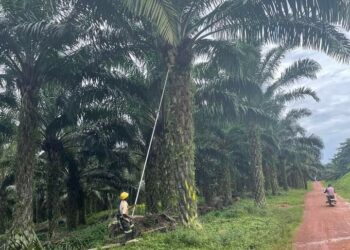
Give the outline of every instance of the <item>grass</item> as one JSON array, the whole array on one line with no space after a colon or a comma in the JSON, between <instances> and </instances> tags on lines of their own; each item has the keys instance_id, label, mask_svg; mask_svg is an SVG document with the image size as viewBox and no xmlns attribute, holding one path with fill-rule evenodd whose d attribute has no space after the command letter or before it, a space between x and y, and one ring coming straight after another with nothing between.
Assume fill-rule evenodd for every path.
<instances>
[{"instance_id":1,"label":"grass","mask_svg":"<svg viewBox=\"0 0 350 250\"><path fill-rule=\"evenodd\" d=\"M108 240L108 231L107 233L108 220L103 222L99 222L95 224L86 226L80 227L76 230L71 232L65 231L67 232L60 232L59 238L62 239L58 242L56 242L53 249L57 250L62 249L87 249L93 247L99 247L105 245Z\"/></svg>"},{"instance_id":2,"label":"grass","mask_svg":"<svg viewBox=\"0 0 350 250\"><path fill-rule=\"evenodd\" d=\"M292 239L295 231L301 221L303 210L303 201L306 190L293 190L276 197L268 197L268 207L265 209L257 209L252 200L243 200L237 204L227 209L213 212L201 217L202 229L195 229L179 228L172 232L162 234L158 233L145 236L142 241L129 245L122 249L134 250L149 249L159 250L164 249L227 249L246 250L250 249L269 250L292 249Z\"/></svg>"},{"instance_id":3,"label":"grass","mask_svg":"<svg viewBox=\"0 0 350 250\"><path fill-rule=\"evenodd\" d=\"M335 181L334 186L337 193L344 198L348 200L350 200L350 172L339 179Z\"/></svg>"},{"instance_id":4,"label":"grass","mask_svg":"<svg viewBox=\"0 0 350 250\"><path fill-rule=\"evenodd\" d=\"M200 217L201 229L178 228L174 231L166 233L155 233L144 236L142 240L116 249L135 250L149 249L160 250L164 249L168 250L175 249L207 249L264 250L291 250L293 236L302 218L305 190L290 190L289 192L276 196L267 197L268 205L266 209L260 209L256 208L253 201L249 199L244 199L229 208L212 212L204 216ZM107 227L110 217L113 212L109 210L97 213L91 216L87 220L87 225L83 226L72 232L62 229L57 235L61 242L56 242L54 249L88 249L94 247L101 247L104 245L112 243L108 236Z\"/></svg>"}]
</instances>

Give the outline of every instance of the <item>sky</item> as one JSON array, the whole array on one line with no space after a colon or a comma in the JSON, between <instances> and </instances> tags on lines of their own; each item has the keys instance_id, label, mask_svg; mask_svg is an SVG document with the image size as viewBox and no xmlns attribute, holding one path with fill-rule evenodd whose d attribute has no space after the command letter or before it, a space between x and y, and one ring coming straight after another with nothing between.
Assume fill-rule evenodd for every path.
<instances>
[{"instance_id":1,"label":"sky","mask_svg":"<svg viewBox=\"0 0 350 250\"><path fill-rule=\"evenodd\" d=\"M325 147L323 151L322 162L326 163L330 162L341 142L345 141L346 138L350 138L350 65L339 63L334 59L321 52L306 50L299 48L288 53L282 63L282 67L286 67L298 59L309 58L316 60L320 64L322 68L316 80L303 80L299 83L304 86L309 87L316 91L320 99L318 103L310 98L300 102L290 104L290 108L308 108L313 112L312 116L300 120L300 123L307 129L309 134L314 134L320 136L323 140Z\"/></svg>"}]
</instances>

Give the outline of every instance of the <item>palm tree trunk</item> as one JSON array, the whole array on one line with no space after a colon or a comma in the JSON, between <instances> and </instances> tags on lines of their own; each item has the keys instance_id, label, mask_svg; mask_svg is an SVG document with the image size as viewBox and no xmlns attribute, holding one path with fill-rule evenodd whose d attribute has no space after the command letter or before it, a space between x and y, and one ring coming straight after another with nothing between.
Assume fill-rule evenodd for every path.
<instances>
[{"instance_id":1,"label":"palm tree trunk","mask_svg":"<svg viewBox=\"0 0 350 250\"><path fill-rule=\"evenodd\" d=\"M221 178L221 184L219 188L220 192L223 197L223 202L225 207L226 206L231 205L232 201L232 183L231 172L229 166L230 165L226 163L225 165L224 163L222 174L220 180Z\"/></svg>"},{"instance_id":2,"label":"palm tree trunk","mask_svg":"<svg viewBox=\"0 0 350 250\"><path fill-rule=\"evenodd\" d=\"M284 158L281 162L281 176L283 189L286 191L288 191L288 182L287 178L286 165L286 161Z\"/></svg>"},{"instance_id":3,"label":"palm tree trunk","mask_svg":"<svg viewBox=\"0 0 350 250\"><path fill-rule=\"evenodd\" d=\"M161 173L159 177L161 178L160 187L161 185L162 191L159 195L160 195L161 206L162 210L165 210L170 212L171 213L177 213L178 211L177 201L176 196L175 179L173 169L174 167L169 165L169 162L164 162L164 163L160 168ZM164 161L167 157L166 156L167 152L165 152L164 155Z\"/></svg>"},{"instance_id":4,"label":"palm tree trunk","mask_svg":"<svg viewBox=\"0 0 350 250\"><path fill-rule=\"evenodd\" d=\"M192 112L192 89L190 77L191 51L187 50L185 45L177 49L169 50L169 62L173 65L169 77L169 87L168 106L166 112L165 136L166 146L165 162L174 175L177 202L181 220L184 225L193 225L197 224L197 204L194 163L194 130Z\"/></svg>"},{"instance_id":5,"label":"palm tree trunk","mask_svg":"<svg viewBox=\"0 0 350 250\"><path fill-rule=\"evenodd\" d=\"M48 232L50 240L52 238L57 225L57 223L59 216L59 185L58 180L59 174L58 176L59 166L60 162L58 158L60 156L58 156L55 151L51 156L53 161L49 163L48 170L47 193L47 206L48 212L49 228Z\"/></svg>"},{"instance_id":6,"label":"palm tree trunk","mask_svg":"<svg viewBox=\"0 0 350 250\"><path fill-rule=\"evenodd\" d=\"M68 199L67 210L67 225L69 229L74 229L77 227L78 219L78 211L79 207L78 203L79 195L79 189L80 185L79 180L79 175L78 168L77 164L73 163L72 162L69 166L68 171L69 171L68 175L67 186Z\"/></svg>"},{"instance_id":7,"label":"palm tree trunk","mask_svg":"<svg viewBox=\"0 0 350 250\"><path fill-rule=\"evenodd\" d=\"M159 177L160 173L159 172L162 165L161 157L162 157L161 151L162 147L162 141L158 134L154 139L153 148L150 158L149 165L146 170L145 175L145 184L146 204L146 208L148 212L155 214L159 212L160 193L161 185L160 186L161 181Z\"/></svg>"},{"instance_id":8,"label":"palm tree trunk","mask_svg":"<svg viewBox=\"0 0 350 250\"><path fill-rule=\"evenodd\" d=\"M302 172L302 174L304 182L304 189L307 190L308 188L308 176L306 172Z\"/></svg>"},{"instance_id":9,"label":"palm tree trunk","mask_svg":"<svg viewBox=\"0 0 350 250\"><path fill-rule=\"evenodd\" d=\"M2 219L0 221L0 234L4 234L6 230L7 223L6 223L8 219L7 217L6 206L5 208L6 201L5 194L0 189L0 214L2 215Z\"/></svg>"},{"instance_id":10,"label":"palm tree trunk","mask_svg":"<svg viewBox=\"0 0 350 250\"><path fill-rule=\"evenodd\" d=\"M21 103L19 115L19 123L17 139L17 154L16 159L17 163L15 175L15 181L17 197L15 208L14 218L11 231L13 236L9 238L8 247L10 248L19 241L22 246L20 247L29 247L38 244L36 236L33 227L33 191L35 160L35 155L38 145L36 141L37 135L37 98L38 90L29 84L20 88L21 99Z\"/></svg>"},{"instance_id":11,"label":"palm tree trunk","mask_svg":"<svg viewBox=\"0 0 350 250\"><path fill-rule=\"evenodd\" d=\"M59 217L59 174L61 162L61 151L62 147L60 142L54 139L49 139L43 144L43 149L47 152L49 164L48 163L47 180L47 206L49 225L48 235L50 240L51 239L57 226L57 222Z\"/></svg>"},{"instance_id":12,"label":"palm tree trunk","mask_svg":"<svg viewBox=\"0 0 350 250\"><path fill-rule=\"evenodd\" d=\"M279 188L278 185L278 179L276 165L275 166L275 162L274 159L271 165L271 185L272 195L277 195L278 189Z\"/></svg>"},{"instance_id":13,"label":"palm tree trunk","mask_svg":"<svg viewBox=\"0 0 350 250\"><path fill-rule=\"evenodd\" d=\"M15 181L17 194L17 200L15 208L15 214L13 224L14 230L27 230L32 228L33 224L33 178L35 163L35 155L37 147L36 139L37 133L37 119L38 121L37 112L37 93L38 92L26 89L21 91L21 107L19 117L19 123L17 143L17 160L16 177Z\"/></svg>"},{"instance_id":14,"label":"palm tree trunk","mask_svg":"<svg viewBox=\"0 0 350 250\"><path fill-rule=\"evenodd\" d=\"M163 181L161 177L161 172L163 175L166 169L162 169L164 165L163 158L164 129L164 123L165 125L164 116L164 105L162 105L158 122L155 132L155 135L149 162L149 166L146 170L145 175L145 184L146 204L146 208L148 212L155 214L159 212L160 208L159 204L162 200L162 192L165 204L168 197L165 197L165 194L169 194L170 190L165 191L166 187L168 187ZM161 205L164 206L163 202ZM167 207L162 207L165 209Z\"/></svg>"},{"instance_id":15,"label":"palm tree trunk","mask_svg":"<svg viewBox=\"0 0 350 250\"><path fill-rule=\"evenodd\" d=\"M160 185L158 185L157 176L156 165L153 164L155 163L150 163L145 173L145 186L146 202L146 206L147 212L155 214L158 213L159 209L158 203L160 199L159 198L159 193Z\"/></svg>"},{"instance_id":16,"label":"palm tree trunk","mask_svg":"<svg viewBox=\"0 0 350 250\"><path fill-rule=\"evenodd\" d=\"M2 215L0 222L0 234L4 234L13 216L13 215L9 210L9 205L7 199L8 199L8 195L6 190L8 186L13 185L14 183L14 177L13 175L9 175L7 176L3 175L2 178L2 182L0 186L0 215Z\"/></svg>"},{"instance_id":17,"label":"palm tree trunk","mask_svg":"<svg viewBox=\"0 0 350 250\"><path fill-rule=\"evenodd\" d=\"M249 137L250 141L249 145L250 155L250 167L253 175L253 179L254 191L255 202L258 207L264 207L266 206L266 202L264 182L264 178L262 164L262 157L261 142L259 130L254 126L250 129L250 133Z\"/></svg>"},{"instance_id":18,"label":"palm tree trunk","mask_svg":"<svg viewBox=\"0 0 350 250\"><path fill-rule=\"evenodd\" d=\"M206 171L205 170L203 166L199 169L195 169L197 170L196 176L198 179L198 190L199 188L201 194L204 198L206 204L209 205L213 204L214 201L213 200L215 196L217 191L215 187L215 182L216 182L215 178Z\"/></svg>"},{"instance_id":19,"label":"palm tree trunk","mask_svg":"<svg viewBox=\"0 0 350 250\"><path fill-rule=\"evenodd\" d=\"M80 225L85 225L86 223L86 211L85 207L86 205L85 194L82 189L81 186L79 191L78 208L78 221Z\"/></svg>"},{"instance_id":20,"label":"palm tree trunk","mask_svg":"<svg viewBox=\"0 0 350 250\"><path fill-rule=\"evenodd\" d=\"M264 162L263 165L263 172L265 179L265 192L268 192L271 188L271 168L269 164L270 163Z\"/></svg>"}]
</instances>

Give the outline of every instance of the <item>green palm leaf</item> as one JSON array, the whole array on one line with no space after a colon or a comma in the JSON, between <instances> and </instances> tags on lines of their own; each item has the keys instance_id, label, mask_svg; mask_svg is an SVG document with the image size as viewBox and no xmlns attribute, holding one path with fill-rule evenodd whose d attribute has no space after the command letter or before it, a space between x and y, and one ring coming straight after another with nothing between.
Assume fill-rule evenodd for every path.
<instances>
[{"instance_id":1,"label":"green palm leaf","mask_svg":"<svg viewBox=\"0 0 350 250\"><path fill-rule=\"evenodd\" d=\"M289 122L294 121L296 121L302 118L310 116L312 114L310 110L308 109L302 108L304 109L293 109L288 112L285 118L285 120Z\"/></svg>"},{"instance_id":2,"label":"green palm leaf","mask_svg":"<svg viewBox=\"0 0 350 250\"><path fill-rule=\"evenodd\" d=\"M309 88L304 87L300 87L300 88L295 89L285 93L279 94L276 95L276 100L280 103L284 104L291 101L299 100L303 99L307 96L308 96L312 97L315 101L319 101L319 99L316 93L316 92Z\"/></svg>"},{"instance_id":3,"label":"green palm leaf","mask_svg":"<svg viewBox=\"0 0 350 250\"><path fill-rule=\"evenodd\" d=\"M281 75L272 85L267 88L266 93L267 96L271 96L282 87L287 87L303 78L310 79L316 79L316 74L321 68L321 66L316 61L308 59L304 59L293 63L293 65L292 65L285 70Z\"/></svg>"},{"instance_id":4,"label":"green palm leaf","mask_svg":"<svg viewBox=\"0 0 350 250\"><path fill-rule=\"evenodd\" d=\"M148 18L153 22L154 22L161 35L171 44L176 44L179 40L176 19L176 13L173 5L171 1L165 0L123 0L128 9L134 13L140 16L144 16Z\"/></svg>"}]
</instances>

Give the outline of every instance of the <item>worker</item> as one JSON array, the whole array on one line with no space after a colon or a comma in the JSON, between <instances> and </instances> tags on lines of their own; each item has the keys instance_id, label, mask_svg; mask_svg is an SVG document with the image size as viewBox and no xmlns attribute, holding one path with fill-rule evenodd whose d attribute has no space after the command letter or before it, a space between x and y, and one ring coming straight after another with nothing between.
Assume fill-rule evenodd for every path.
<instances>
[{"instance_id":1,"label":"worker","mask_svg":"<svg viewBox=\"0 0 350 250\"><path fill-rule=\"evenodd\" d=\"M126 240L128 240L132 238L133 237L133 233L134 225L131 218L128 213L129 207L127 200L129 196L130 195L126 192L122 192L119 197L120 198L120 202L119 209L117 215L117 217L120 223L121 227L124 232L126 236Z\"/></svg>"}]
</instances>

